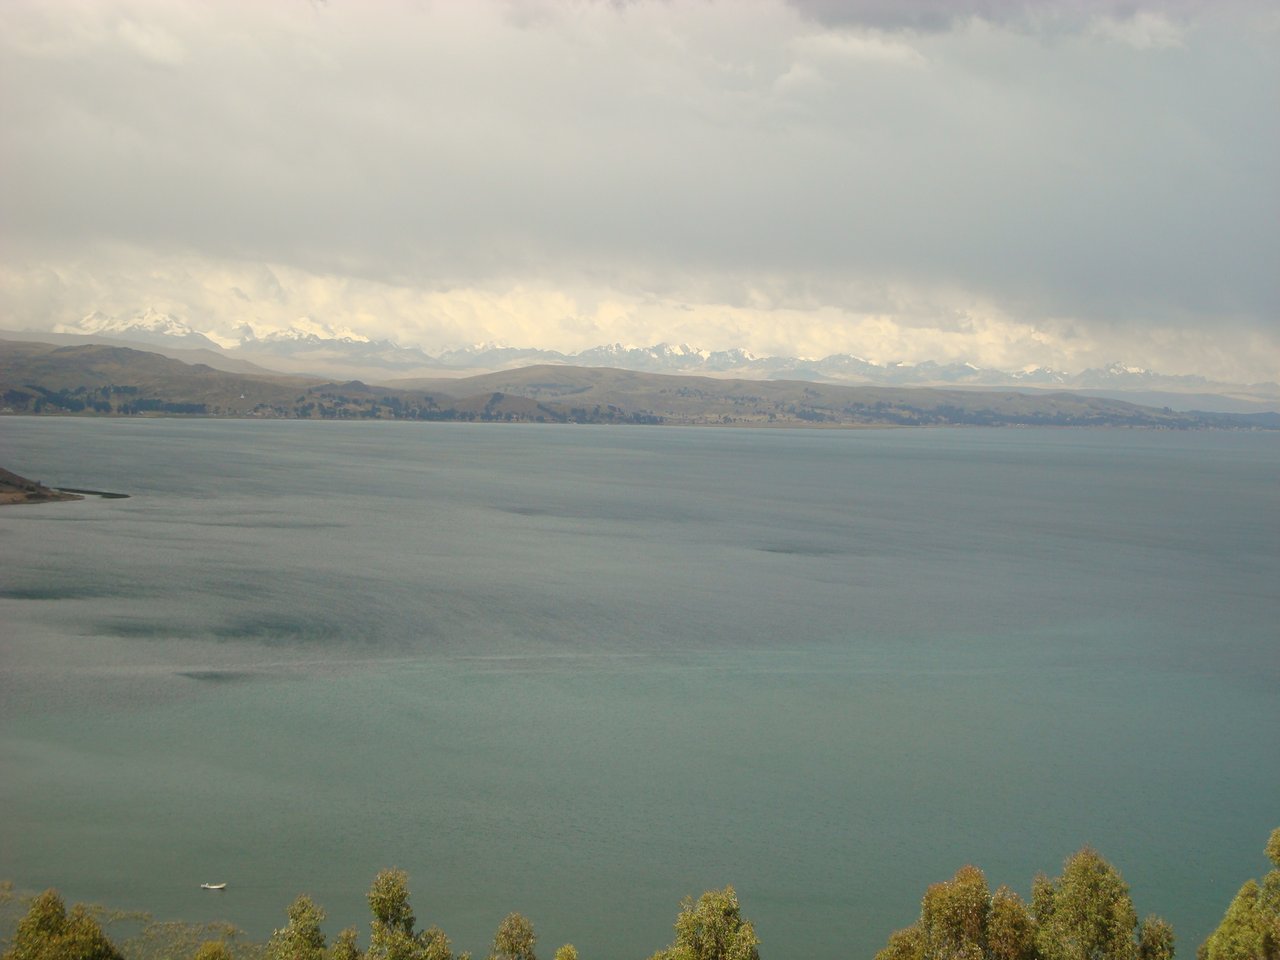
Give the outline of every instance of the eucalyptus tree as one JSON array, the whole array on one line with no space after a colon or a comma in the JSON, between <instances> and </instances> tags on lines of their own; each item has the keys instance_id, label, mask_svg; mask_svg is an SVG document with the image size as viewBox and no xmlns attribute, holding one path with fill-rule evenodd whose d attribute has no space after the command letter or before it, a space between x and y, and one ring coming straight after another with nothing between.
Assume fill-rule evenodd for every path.
<instances>
[{"instance_id":1,"label":"eucalyptus tree","mask_svg":"<svg viewBox=\"0 0 1280 960\"><path fill-rule=\"evenodd\" d=\"M1197 952L1200 960L1280 960L1280 827L1271 833L1265 851L1274 867L1260 882L1250 879L1244 884L1233 899L1219 925Z\"/></svg>"},{"instance_id":2,"label":"eucalyptus tree","mask_svg":"<svg viewBox=\"0 0 1280 960\"><path fill-rule=\"evenodd\" d=\"M1035 879L1029 907L1007 886L990 893L983 871L973 866L962 867L951 880L929 886L922 901L920 918L910 926L894 933L876 960L1173 960L1173 928L1157 917L1148 917L1140 926L1127 886L1117 870L1087 847L1067 859L1061 876L1052 880L1042 875Z\"/></svg>"},{"instance_id":3,"label":"eucalyptus tree","mask_svg":"<svg viewBox=\"0 0 1280 960\"><path fill-rule=\"evenodd\" d=\"M361 960L362 955L358 945L358 933L354 927L347 927L340 931L335 938L329 952L329 960Z\"/></svg>"},{"instance_id":4,"label":"eucalyptus tree","mask_svg":"<svg viewBox=\"0 0 1280 960\"><path fill-rule=\"evenodd\" d=\"M669 947L654 954L651 960L759 960L758 947L760 942L750 921L743 918L737 896L731 885L721 890L705 891L696 903L688 896L683 901L675 925L675 942Z\"/></svg>"},{"instance_id":5,"label":"eucalyptus tree","mask_svg":"<svg viewBox=\"0 0 1280 960\"><path fill-rule=\"evenodd\" d=\"M275 931L268 942L266 953L267 960L325 960L326 942L321 927L326 915L324 911L308 896L304 894L298 896L287 909L288 925Z\"/></svg>"},{"instance_id":6,"label":"eucalyptus tree","mask_svg":"<svg viewBox=\"0 0 1280 960\"><path fill-rule=\"evenodd\" d=\"M537 960L534 951L536 939L532 924L528 919L519 913L514 912L507 915L501 922L495 934L489 960Z\"/></svg>"},{"instance_id":7,"label":"eucalyptus tree","mask_svg":"<svg viewBox=\"0 0 1280 960\"><path fill-rule=\"evenodd\" d=\"M930 885L922 900L920 917L914 924L893 934L886 947L877 954L877 960L1035 960L1035 924L1020 898L1005 886L992 894L982 870L970 864L959 869L951 880Z\"/></svg>"},{"instance_id":8,"label":"eucalyptus tree","mask_svg":"<svg viewBox=\"0 0 1280 960\"><path fill-rule=\"evenodd\" d=\"M409 902L408 876L405 871L393 868L381 871L375 878L367 896L372 914L370 946L366 956L370 960L468 960L469 955L465 953L454 957L449 939L440 928L433 926L418 933L413 932L416 919Z\"/></svg>"},{"instance_id":9,"label":"eucalyptus tree","mask_svg":"<svg viewBox=\"0 0 1280 960\"><path fill-rule=\"evenodd\" d=\"M1149 917L1140 925L1127 885L1118 871L1095 851L1087 847L1067 859L1061 877L1051 881L1042 875L1033 884L1032 910L1037 926L1036 947L1043 960L1137 960L1148 957L1152 960L1171 960L1173 953L1172 927L1159 918Z\"/></svg>"},{"instance_id":10,"label":"eucalyptus tree","mask_svg":"<svg viewBox=\"0 0 1280 960\"><path fill-rule=\"evenodd\" d=\"M122 955L106 936L97 920L81 905L77 904L68 912L61 896L52 888L34 897L26 914L19 922L8 950L3 955L3 960L123 960Z\"/></svg>"}]
</instances>

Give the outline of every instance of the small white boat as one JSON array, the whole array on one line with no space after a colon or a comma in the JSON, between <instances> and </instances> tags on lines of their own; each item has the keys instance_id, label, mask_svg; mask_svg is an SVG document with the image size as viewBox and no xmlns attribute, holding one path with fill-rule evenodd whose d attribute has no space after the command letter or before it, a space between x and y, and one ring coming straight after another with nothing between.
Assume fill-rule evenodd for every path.
<instances>
[{"instance_id":1,"label":"small white boat","mask_svg":"<svg viewBox=\"0 0 1280 960\"><path fill-rule=\"evenodd\" d=\"M218 891L225 890L227 886L227 883L216 883L201 883L201 889L208 890L214 890Z\"/></svg>"}]
</instances>

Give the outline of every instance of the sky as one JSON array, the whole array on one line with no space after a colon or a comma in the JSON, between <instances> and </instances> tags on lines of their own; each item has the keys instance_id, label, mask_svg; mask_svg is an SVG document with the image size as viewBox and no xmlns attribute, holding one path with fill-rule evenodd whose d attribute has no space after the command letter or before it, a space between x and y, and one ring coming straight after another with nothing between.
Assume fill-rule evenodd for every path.
<instances>
[{"instance_id":1,"label":"sky","mask_svg":"<svg viewBox=\"0 0 1280 960\"><path fill-rule=\"evenodd\" d=\"M1280 11L1270 0L1150 3L935 0L8 0L0 5L0 329L48 330L96 311L120 318L160 310L232 344L246 327L261 334L300 322L438 351L483 342L573 351L607 343L679 343L789 357L850 353L878 362L962 361L1009 370L1043 365L1070 372L1114 362L1242 382L1280 379Z\"/></svg>"}]
</instances>

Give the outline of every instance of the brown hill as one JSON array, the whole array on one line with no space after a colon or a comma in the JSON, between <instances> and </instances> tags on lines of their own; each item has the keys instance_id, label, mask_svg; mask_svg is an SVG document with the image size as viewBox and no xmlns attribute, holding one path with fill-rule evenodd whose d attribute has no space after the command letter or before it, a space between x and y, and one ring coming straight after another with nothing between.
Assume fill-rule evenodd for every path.
<instances>
[{"instance_id":1,"label":"brown hill","mask_svg":"<svg viewBox=\"0 0 1280 960\"><path fill-rule=\"evenodd\" d=\"M1189 426L1192 420L1179 414L1120 401L1073 394L874 387L818 384L806 381L728 379L639 373L612 369L543 365L455 380L439 379L399 381L394 384L451 397L479 391L523 396L572 411L587 419L609 408L667 423L801 424L862 425L889 424L1087 424L1120 423L1151 426Z\"/></svg>"},{"instance_id":2,"label":"brown hill","mask_svg":"<svg viewBox=\"0 0 1280 960\"><path fill-rule=\"evenodd\" d=\"M4 469L0 467L0 505L27 503L37 503L84 499L76 494L53 489Z\"/></svg>"},{"instance_id":3,"label":"brown hill","mask_svg":"<svg viewBox=\"0 0 1280 960\"><path fill-rule=\"evenodd\" d=\"M295 376L231 373L130 348L99 345L60 346L0 340L0 411L12 413L243 416L336 419L340 418L810 426L935 425L1117 425L1179 428L1247 425L1231 415L1180 414L1117 400L1071 394L848 386L777 380L739 380L546 365L458 379L429 379L371 385L358 381L337 383Z\"/></svg>"}]
</instances>

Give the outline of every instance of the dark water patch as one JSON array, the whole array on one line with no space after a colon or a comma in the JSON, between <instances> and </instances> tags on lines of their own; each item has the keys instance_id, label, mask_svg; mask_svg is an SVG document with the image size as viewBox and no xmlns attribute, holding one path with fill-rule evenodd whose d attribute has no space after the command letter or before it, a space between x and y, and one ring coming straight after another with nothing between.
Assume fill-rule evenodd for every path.
<instances>
[{"instance_id":1,"label":"dark water patch","mask_svg":"<svg viewBox=\"0 0 1280 960\"><path fill-rule=\"evenodd\" d=\"M56 584L22 586L0 587L0 599L27 600L59 600L100 598L113 595L113 593L99 588Z\"/></svg>"},{"instance_id":2,"label":"dark water patch","mask_svg":"<svg viewBox=\"0 0 1280 960\"><path fill-rule=\"evenodd\" d=\"M841 555L847 552L840 549L813 544L769 544L757 548L762 552L774 554L817 557L828 557Z\"/></svg>"},{"instance_id":3,"label":"dark water patch","mask_svg":"<svg viewBox=\"0 0 1280 960\"><path fill-rule=\"evenodd\" d=\"M191 632L188 625L175 622L163 622L134 617L117 617L100 621L93 625L91 633L111 637L130 639L152 639L190 636Z\"/></svg>"},{"instance_id":4,"label":"dark water patch","mask_svg":"<svg viewBox=\"0 0 1280 960\"><path fill-rule=\"evenodd\" d=\"M252 515L240 515L235 517L209 521L191 521L190 525L195 527L254 529L303 530L335 529L346 527L344 523L336 521L307 521L274 519L266 520L257 519Z\"/></svg>"},{"instance_id":5,"label":"dark water patch","mask_svg":"<svg viewBox=\"0 0 1280 960\"><path fill-rule=\"evenodd\" d=\"M219 684L242 683L253 679L259 675L249 671L233 670L191 670L189 671L178 671L176 675L181 677L206 683Z\"/></svg>"},{"instance_id":6,"label":"dark water patch","mask_svg":"<svg viewBox=\"0 0 1280 960\"><path fill-rule=\"evenodd\" d=\"M379 637L378 631L368 624L354 624L321 617L262 614L251 614L238 617L209 629L209 635L218 640L247 640L266 645L289 644L327 643L337 641L376 641Z\"/></svg>"}]
</instances>

